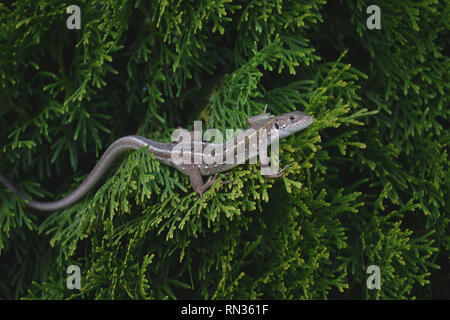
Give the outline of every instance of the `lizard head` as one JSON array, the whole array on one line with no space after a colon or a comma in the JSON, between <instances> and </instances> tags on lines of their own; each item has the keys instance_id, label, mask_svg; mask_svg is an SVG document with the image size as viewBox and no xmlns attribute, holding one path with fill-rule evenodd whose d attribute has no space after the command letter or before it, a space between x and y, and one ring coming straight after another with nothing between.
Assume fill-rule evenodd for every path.
<instances>
[{"instance_id":1,"label":"lizard head","mask_svg":"<svg viewBox=\"0 0 450 320\"><path fill-rule=\"evenodd\" d=\"M305 128L309 126L313 121L313 117L309 116L302 112L298 111L293 111L293 112L282 114L273 118L272 123L272 128L278 130L279 130L279 138L284 138Z\"/></svg>"}]
</instances>

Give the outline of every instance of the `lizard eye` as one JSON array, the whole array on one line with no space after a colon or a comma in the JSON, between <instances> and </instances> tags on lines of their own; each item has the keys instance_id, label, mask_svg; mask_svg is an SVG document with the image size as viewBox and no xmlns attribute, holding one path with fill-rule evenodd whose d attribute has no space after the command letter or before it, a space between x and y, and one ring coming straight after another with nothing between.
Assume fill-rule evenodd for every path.
<instances>
[{"instance_id":1,"label":"lizard eye","mask_svg":"<svg viewBox=\"0 0 450 320\"><path fill-rule=\"evenodd\" d=\"M280 127L278 122L277 121L274 125L274 127L278 130Z\"/></svg>"},{"instance_id":2,"label":"lizard eye","mask_svg":"<svg viewBox=\"0 0 450 320\"><path fill-rule=\"evenodd\" d=\"M290 118L291 121L294 121L295 119L295 117L291 115Z\"/></svg>"}]
</instances>

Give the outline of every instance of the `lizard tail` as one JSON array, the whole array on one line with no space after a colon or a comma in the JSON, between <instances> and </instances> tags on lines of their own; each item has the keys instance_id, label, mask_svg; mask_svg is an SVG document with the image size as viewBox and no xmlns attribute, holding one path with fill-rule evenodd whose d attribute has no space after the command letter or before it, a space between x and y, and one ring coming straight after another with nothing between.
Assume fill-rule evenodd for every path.
<instances>
[{"instance_id":1,"label":"lizard tail","mask_svg":"<svg viewBox=\"0 0 450 320\"><path fill-rule=\"evenodd\" d=\"M8 189L12 192L17 194L21 198L27 201L26 205L33 209L41 211L53 211L62 209L71 205L78 201L93 187L94 187L107 170L113 161L121 154L126 151L139 149L140 148L149 145L148 139L136 136L127 136L117 140L108 147L94 168L80 185L70 194L64 198L53 202L41 202L32 200L16 190L16 189L4 176L0 174L0 182Z\"/></svg>"}]
</instances>

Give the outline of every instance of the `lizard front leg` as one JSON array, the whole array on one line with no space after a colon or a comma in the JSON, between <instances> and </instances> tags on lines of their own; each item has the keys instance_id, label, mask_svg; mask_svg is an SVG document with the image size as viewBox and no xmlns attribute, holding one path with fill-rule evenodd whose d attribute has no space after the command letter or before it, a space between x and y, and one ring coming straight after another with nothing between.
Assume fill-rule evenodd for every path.
<instances>
[{"instance_id":1,"label":"lizard front leg","mask_svg":"<svg viewBox=\"0 0 450 320\"><path fill-rule=\"evenodd\" d=\"M217 178L218 173L217 173L213 176L208 178L208 179L204 184L200 171L196 165L190 165L189 167L184 170L184 173L188 175L190 179L191 184L195 192L199 194L201 198L203 196L201 195L213 185Z\"/></svg>"}]
</instances>

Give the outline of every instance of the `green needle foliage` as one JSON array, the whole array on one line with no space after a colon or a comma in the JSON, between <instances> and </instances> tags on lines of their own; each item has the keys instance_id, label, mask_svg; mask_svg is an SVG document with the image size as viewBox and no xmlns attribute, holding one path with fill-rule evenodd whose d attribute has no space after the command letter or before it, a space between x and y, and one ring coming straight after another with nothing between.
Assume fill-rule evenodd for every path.
<instances>
[{"instance_id":1,"label":"green needle foliage","mask_svg":"<svg viewBox=\"0 0 450 320\"><path fill-rule=\"evenodd\" d=\"M0 298L49 299L411 299L450 298L450 199L449 134L450 58L443 53L449 49L450 5L445 1L377 1L381 11L381 30L369 30L366 26L368 1L282 0L233 1L229 0L173 1L80 0L72 2L56 0L11 0L0 2L0 171L24 193L40 201L53 201L68 195L85 178L109 144L124 135L137 134L162 142L170 141L171 132L178 127L192 129L194 120L203 120L203 128L229 129L246 128L246 118L261 113L265 104L273 115L299 109L314 117L314 123L303 131L280 142L281 165L291 164L284 177L274 180L262 176L258 165L245 164L219 176L219 181L200 198L191 188L188 177L158 162L146 149L128 153L116 162L100 185L76 204L58 212L44 213L29 209L19 197L0 186ZM81 290L68 290L66 267L77 264L81 270ZM66 25L68 5L81 7L81 30L69 30ZM381 289L368 290L366 269L377 264L381 271Z\"/></svg>"}]
</instances>

